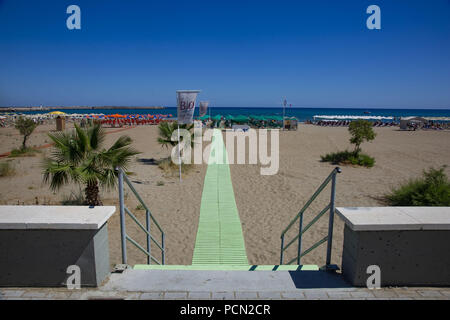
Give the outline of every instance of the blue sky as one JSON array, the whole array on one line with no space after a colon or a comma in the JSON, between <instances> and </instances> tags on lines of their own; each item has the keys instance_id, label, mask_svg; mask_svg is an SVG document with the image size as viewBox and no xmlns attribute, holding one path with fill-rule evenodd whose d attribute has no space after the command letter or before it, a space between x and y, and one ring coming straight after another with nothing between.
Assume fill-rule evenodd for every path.
<instances>
[{"instance_id":1,"label":"blue sky","mask_svg":"<svg viewBox=\"0 0 450 320\"><path fill-rule=\"evenodd\" d=\"M202 89L199 99L208 99L216 107L278 107L283 95L295 106L314 107L411 108L450 108L450 0L419 1L403 0L377 1L352 0L332 1L247 1L243 0L175 1L56 0L51 1L0 0L0 106L23 105L125 105L129 106L156 105L174 106L176 89ZM66 25L66 7L75 3L81 7L81 30L67 30ZM376 3L381 9L381 30L367 30L366 25L366 7Z\"/></svg>"}]
</instances>

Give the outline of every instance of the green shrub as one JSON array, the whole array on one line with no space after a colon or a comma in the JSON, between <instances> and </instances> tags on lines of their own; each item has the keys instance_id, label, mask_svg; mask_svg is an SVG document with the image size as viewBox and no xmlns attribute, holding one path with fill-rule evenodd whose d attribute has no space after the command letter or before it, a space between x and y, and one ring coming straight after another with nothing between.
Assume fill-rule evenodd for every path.
<instances>
[{"instance_id":1,"label":"green shrub","mask_svg":"<svg viewBox=\"0 0 450 320\"><path fill-rule=\"evenodd\" d=\"M4 162L0 163L0 177L12 176L13 175L16 173L14 165L11 164L10 161L6 161L8 162Z\"/></svg>"},{"instance_id":2,"label":"green shrub","mask_svg":"<svg viewBox=\"0 0 450 320\"><path fill-rule=\"evenodd\" d=\"M15 128L24 136L21 149L26 149L26 142L28 138L32 133L37 126L38 125L33 119L27 118L20 116L18 120L17 120L15 124Z\"/></svg>"},{"instance_id":3,"label":"green shrub","mask_svg":"<svg viewBox=\"0 0 450 320\"><path fill-rule=\"evenodd\" d=\"M326 154L325 156L321 156L321 162L330 162L334 164L349 164L363 166L368 167L372 167L375 163L375 159L367 155L362 153L358 153L346 150L346 151L337 152L333 153Z\"/></svg>"},{"instance_id":4,"label":"green shrub","mask_svg":"<svg viewBox=\"0 0 450 320\"><path fill-rule=\"evenodd\" d=\"M427 171L423 171L423 177L411 180L397 188L393 189L390 193L385 196L388 203L393 206L450 206L450 182L444 171L445 167L440 168L442 169L437 169L431 168Z\"/></svg>"},{"instance_id":5,"label":"green shrub","mask_svg":"<svg viewBox=\"0 0 450 320\"><path fill-rule=\"evenodd\" d=\"M144 210L145 209L143 205L140 203L136 206L135 210Z\"/></svg>"},{"instance_id":6,"label":"green shrub","mask_svg":"<svg viewBox=\"0 0 450 320\"><path fill-rule=\"evenodd\" d=\"M162 170L167 174L169 174L173 176L179 172L179 165L173 162L172 161L170 157L169 158L165 158L159 161L158 162L158 167ZM181 165L181 169L182 173L188 173L193 166L192 164L188 164L182 163Z\"/></svg>"},{"instance_id":7,"label":"green shrub","mask_svg":"<svg viewBox=\"0 0 450 320\"><path fill-rule=\"evenodd\" d=\"M366 120L357 120L351 122L348 129L351 135L350 142L351 144L355 144L355 150L354 148L355 153L359 153L361 150L360 145L365 141L371 141L375 139L376 135L372 127L372 123Z\"/></svg>"},{"instance_id":8,"label":"green shrub","mask_svg":"<svg viewBox=\"0 0 450 320\"><path fill-rule=\"evenodd\" d=\"M39 151L32 148L22 148L20 149L13 149L10 153L9 157L22 157L31 156L35 156Z\"/></svg>"},{"instance_id":9,"label":"green shrub","mask_svg":"<svg viewBox=\"0 0 450 320\"><path fill-rule=\"evenodd\" d=\"M70 192L72 193L68 196L64 196L62 201L61 202L62 205L71 206L81 206L85 205L85 197L81 189L77 192L79 193Z\"/></svg>"}]
</instances>

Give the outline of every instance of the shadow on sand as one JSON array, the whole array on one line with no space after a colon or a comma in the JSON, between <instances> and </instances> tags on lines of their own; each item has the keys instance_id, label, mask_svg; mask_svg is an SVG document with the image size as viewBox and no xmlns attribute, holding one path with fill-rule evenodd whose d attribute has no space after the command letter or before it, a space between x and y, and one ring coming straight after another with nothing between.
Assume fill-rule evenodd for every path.
<instances>
[{"instance_id":1,"label":"shadow on sand","mask_svg":"<svg viewBox=\"0 0 450 320\"><path fill-rule=\"evenodd\" d=\"M141 158L137 159L137 162L147 165L158 165L158 161L153 158L148 158L150 159L144 158Z\"/></svg>"}]
</instances>

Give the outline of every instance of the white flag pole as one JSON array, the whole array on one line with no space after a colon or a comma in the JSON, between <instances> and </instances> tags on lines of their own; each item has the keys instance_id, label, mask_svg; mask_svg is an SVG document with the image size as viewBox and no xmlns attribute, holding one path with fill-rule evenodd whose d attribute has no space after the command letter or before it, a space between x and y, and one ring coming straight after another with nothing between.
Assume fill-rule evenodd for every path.
<instances>
[{"instance_id":1,"label":"white flag pole","mask_svg":"<svg viewBox=\"0 0 450 320\"><path fill-rule=\"evenodd\" d=\"M181 171L181 148L180 133L179 124L177 120L178 130L178 148L179 164L179 179L180 183L182 182Z\"/></svg>"}]
</instances>

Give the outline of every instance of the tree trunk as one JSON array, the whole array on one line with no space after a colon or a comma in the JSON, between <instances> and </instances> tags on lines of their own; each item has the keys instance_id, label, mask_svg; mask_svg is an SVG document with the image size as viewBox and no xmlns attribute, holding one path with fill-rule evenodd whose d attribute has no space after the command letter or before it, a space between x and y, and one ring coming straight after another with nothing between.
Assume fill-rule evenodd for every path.
<instances>
[{"instance_id":1,"label":"tree trunk","mask_svg":"<svg viewBox=\"0 0 450 320\"><path fill-rule=\"evenodd\" d=\"M356 144L355 146L354 153L357 157L358 156L361 150L360 148L360 144Z\"/></svg>"},{"instance_id":2,"label":"tree trunk","mask_svg":"<svg viewBox=\"0 0 450 320\"><path fill-rule=\"evenodd\" d=\"M26 141L28 137L27 135L24 135L22 146L22 149L25 150L26 148Z\"/></svg>"},{"instance_id":3,"label":"tree trunk","mask_svg":"<svg viewBox=\"0 0 450 320\"><path fill-rule=\"evenodd\" d=\"M88 182L85 189L85 203L90 206L99 206L103 205L99 197L99 192L98 181L94 181L96 182Z\"/></svg>"}]
</instances>

